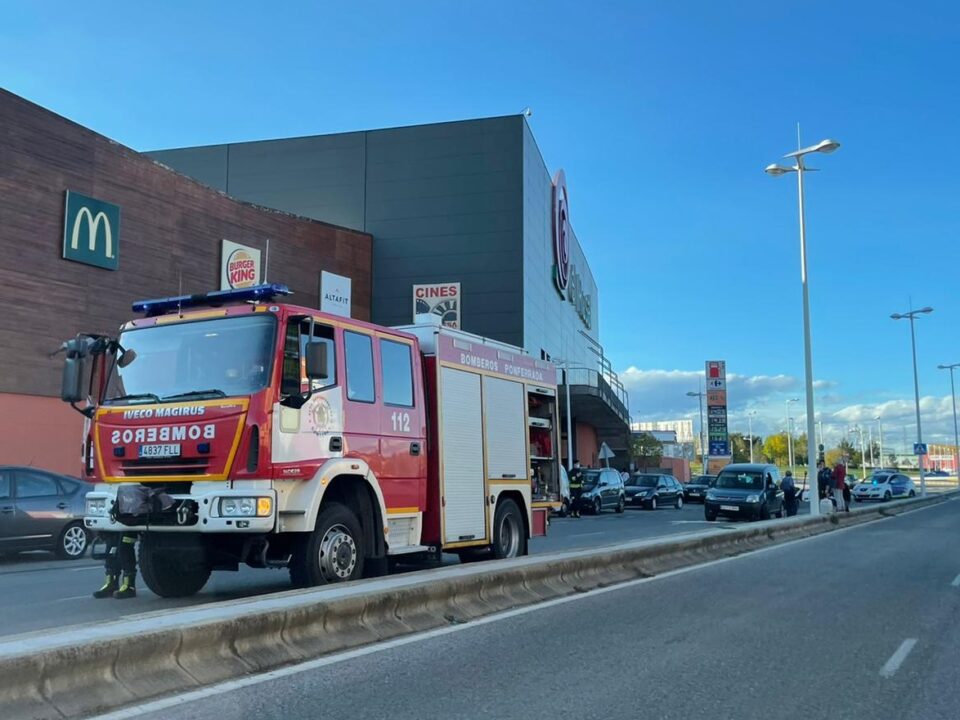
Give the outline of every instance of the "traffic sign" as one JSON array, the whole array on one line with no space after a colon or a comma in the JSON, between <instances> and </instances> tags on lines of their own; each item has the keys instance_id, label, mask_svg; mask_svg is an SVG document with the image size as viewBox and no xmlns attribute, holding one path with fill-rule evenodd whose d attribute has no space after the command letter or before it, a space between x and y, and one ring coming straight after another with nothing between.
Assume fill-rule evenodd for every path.
<instances>
[{"instance_id":1,"label":"traffic sign","mask_svg":"<svg viewBox=\"0 0 960 720\"><path fill-rule=\"evenodd\" d=\"M913 454L919 456L924 456L928 454L927 449L927 443L914 443L913 449Z\"/></svg>"},{"instance_id":2,"label":"traffic sign","mask_svg":"<svg viewBox=\"0 0 960 720\"><path fill-rule=\"evenodd\" d=\"M604 460L611 459L615 457L614 453L604 441L599 449L598 458Z\"/></svg>"}]
</instances>

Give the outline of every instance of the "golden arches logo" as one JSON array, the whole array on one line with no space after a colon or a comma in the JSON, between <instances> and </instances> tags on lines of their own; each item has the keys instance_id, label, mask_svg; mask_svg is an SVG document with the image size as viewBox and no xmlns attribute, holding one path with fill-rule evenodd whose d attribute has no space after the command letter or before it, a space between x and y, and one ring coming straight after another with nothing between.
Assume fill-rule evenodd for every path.
<instances>
[{"instance_id":1,"label":"golden arches logo","mask_svg":"<svg viewBox=\"0 0 960 720\"><path fill-rule=\"evenodd\" d=\"M104 211L100 211L94 216L88 207L84 206L78 212L73 222L70 246L72 250L77 250L79 246L81 220L86 220L88 235L88 247L90 252L94 252L96 248L96 238L101 221L104 225L105 247L105 258L114 258L114 253L112 229L109 219Z\"/></svg>"}]
</instances>

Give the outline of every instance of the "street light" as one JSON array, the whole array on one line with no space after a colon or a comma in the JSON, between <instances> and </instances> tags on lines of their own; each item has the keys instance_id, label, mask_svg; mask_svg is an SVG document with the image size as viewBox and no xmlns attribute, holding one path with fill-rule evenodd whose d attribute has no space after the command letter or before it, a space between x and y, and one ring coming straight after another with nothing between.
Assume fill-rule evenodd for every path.
<instances>
[{"instance_id":1,"label":"street light","mask_svg":"<svg viewBox=\"0 0 960 720\"><path fill-rule=\"evenodd\" d=\"M913 360L913 368L915 391L915 404L917 427L917 444L922 443L922 434L920 414L918 372L917 366L914 321L918 315L931 313L934 309L928 306L918 310L912 310L906 313L895 313L890 316L893 320L909 319L911 332L911 340ZM921 497L926 497L926 481L924 469L923 457L918 455L918 462L921 484Z\"/></svg>"},{"instance_id":2,"label":"street light","mask_svg":"<svg viewBox=\"0 0 960 720\"><path fill-rule=\"evenodd\" d=\"M790 403L799 402L799 398L786 399L786 422L788 446L788 460L791 472L794 472L794 460L792 438L790 413L789 409ZM809 473L809 464L808 466L808 475Z\"/></svg>"},{"instance_id":3,"label":"street light","mask_svg":"<svg viewBox=\"0 0 960 720\"><path fill-rule=\"evenodd\" d=\"M787 167L771 163L765 170L769 175L777 176L796 171L798 179L798 193L802 292L803 304L804 347L808 450L808 469L816 467L816 445L810 441L814 436L814 424L815 420L813 387L812 352L807 264L804 206L803 175L806 170L803 160L805 155L816 152L829 154L839 148L839 143L833 140L825 139L816 145L800 149L783 157L795 159L795 165ZM819 492L817 474L808 472L812 477L810 496L810 515L819 515Z\"/></svg>"},{"instance_id":4,"label":"street light","mask_svg":"<svg viewBox=\"0 0 960 720\"><path fill-rule=\"evenodd\" d=\"M953 406L953 415L955 435L954 458L953 471L958 477L958 483L960 483L960 434L958 431L956 401L956 396L954 386L954 379L953 370L960 366L960 362L948 365L938 365L938 369L942 369L949 370L951 385L951 394Z\"/></svg>"},{"instance_id":5,"label":"street light","mask_svg":"<svg viewBox=\"0 0 960 720\"><path fill-rule=\"evenodd\" d=\"M866 456L863 435L863 429L858 425L849 429L849 433L858 433L860 442L861 456L861 468L862 476L861 480L865 481L867 477L866 470Z\"/></svg>"},{"instance_id":6,"label":"street light","mask_svg":"<svg viewBox=\"0 0 960 720\"><path fill-rule=\"evenodd\" d=\"M704 439L703 397L707 394L701 391L697 392L689 391L685 394L689 397L698 397L699 402L700 422L701 461L702 465L702 473L707 475L706 450Z\"/></svg>"},{"instance_id":7,"label":"street light","mask_svg":"<svg viewBox=\"0 0 960 720\"><path fill-rule=\"evenodd\" d=\"M881 469L884 465L883 456L883 430L881 416L879 415L874 418L877 422L878 426L878 437L879 443L880 461Z\"/></svg>"},{"instance_id":8,"label":"street light","mask_svg":"<svg viewBox=\"0 0 960 720\"><path fill-rule=\"evenodd\" d=\"M750 452L750 463L753 464L754 462L754 440L752 432L752 418L757 415L757 411L750 411L747 413L748 419L749 434Z\"/></svg>"}]
</instances>

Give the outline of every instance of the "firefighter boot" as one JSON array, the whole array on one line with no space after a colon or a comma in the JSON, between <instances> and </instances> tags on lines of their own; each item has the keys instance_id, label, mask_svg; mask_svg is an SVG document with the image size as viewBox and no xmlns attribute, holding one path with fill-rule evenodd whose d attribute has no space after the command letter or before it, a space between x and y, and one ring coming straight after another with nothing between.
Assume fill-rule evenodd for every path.
<instances>
[{"instance_id":1,"label":"firefighter boot","mask_svg":"<svg viewBox=\"0 0 960 720\"><path fill-rule=\"evenodd\" d=\"M106 574L104 585L92 594L95 599L111 598L118 587L118 579L116 575L110 574Z\"/></svg>"},{"instance_id":2,"label":"firefighter boot","mask_svg":"<svg viewBox=\"0 0 960 720\"><path fill-rule=\"evenodd\" d=\"M113 598L118 599L127 599L136 597L135 578L135 574L124 574L119 587L113 594Z\"/></svg>"}]
</instances>

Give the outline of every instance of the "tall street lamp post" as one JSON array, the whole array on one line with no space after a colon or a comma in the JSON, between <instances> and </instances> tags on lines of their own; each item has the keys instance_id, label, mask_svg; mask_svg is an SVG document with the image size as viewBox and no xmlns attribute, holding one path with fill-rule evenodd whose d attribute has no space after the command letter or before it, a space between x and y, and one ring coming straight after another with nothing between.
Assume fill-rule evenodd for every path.
<instances>
[{"instance_id":1,"label":"tall street lamp post","mask_svg":"<svg viewBox=\"0 0 960 720\"><path fill-rule=\"evenodd\" d=\"M789 408L791 403L800 401L798 398L792 398L786 400L785 404L786 408L786 423L788 447L788 460L791 472L794 472L794 458L792 438L792 433L790 412ZM808 467L808 476L809 474L809 465Z\"/></svg>"},{"instance_id":2,"label":"tall street lamp post","mask_svg":"<svg viewBox=\"0 0 960 720\"><path fill-rule=\"evenodd\" d=\"M750 450L750 463L753 464L754 462L754 438L752 432L752 419L758 413L755 411L751 411L747 413L748 419L749 436Z\"/></svg>"},{"instance_id":3,"label":"tall street lamp post","mask_svg":"<svg viewBox=\"0 0 960 720\"><path fill-rule=\"evenodd\" d=\"M953 415L955 442L954 449L954 455L953 472L958 476L958 483L960 483L960 433L958 433L958 425L957 416L956 397L954 383L954 376L953 372L955 368L960 367L960 362L948 365L938 365L938 369L942 369L949 370L951 386L951 395L953 406Z\"/></svg>"},{"instance_id":4,"label":"tall street lamp post","mask_svg":"<svg viewBox=\"0 0 960 720\"><path fill-rule=\"evenodd\" d=\"M883 455L883 429L881 417L879 415L874 418L877 422L878 426L878 435L880 458L880 466L883 467L884 466Z\"/></svg>"},{"instance_id":5,"label":"tall street lamp post","mask_svg":"<svg viewBox=\"0 0 960 720\"><path fill-rule=\"evenodd\" d=\"M807 169L804 164L804 157L811 153L832 153L839 147L839 143L833 140L826 139L815 145L800 149L783 157L794 159L794 166L771 164L764 171L773 176L780 176L790 172L797 173L798 182L801 276L803 307L804 348L808 451L808 468L816 468L816 445L809 440L815 436L814 429L815 416L814 409L812 355L812 346L810 320L804 204L803 176ZM812 478L810 495L810 515L819 515L819 493L817 475L808 471Z\"/></svg>"},{"instance_id":6,"label":"tall street lamp post","mask_svg":"<svg viewBox=\"0 0 960 720\"><path fill-rule=\"evenodd\" d=\"M701 451L702 473L707 475L707 464L706 460L707 450L704 438L703 400L705 393L701 391L695 392L689 391L685 394L689 397L698 397L699 402L700 422L700 435Z\"/></svg>"},{"instance_id":7,"label":"tall street lamp post","mask_svg":"<svg viewBox=\"0 0 960 720\"><path fill-rule=\"evenodd\" d=\"M914 323L916 317L922 314L930 314L934 309L928 306L918 310L912 310L906 313L895 313L891 315L891 319L897 320L904 319L909 319L911 332L911 341L913 361L913 368L915 392L915 404L917 428L917 443L922 444L922 435L919 398L919 390ZM924 469L923 455L918 457L921 486L921 497L926 497L926 481Z\"/></svg>"}]
</instances>

